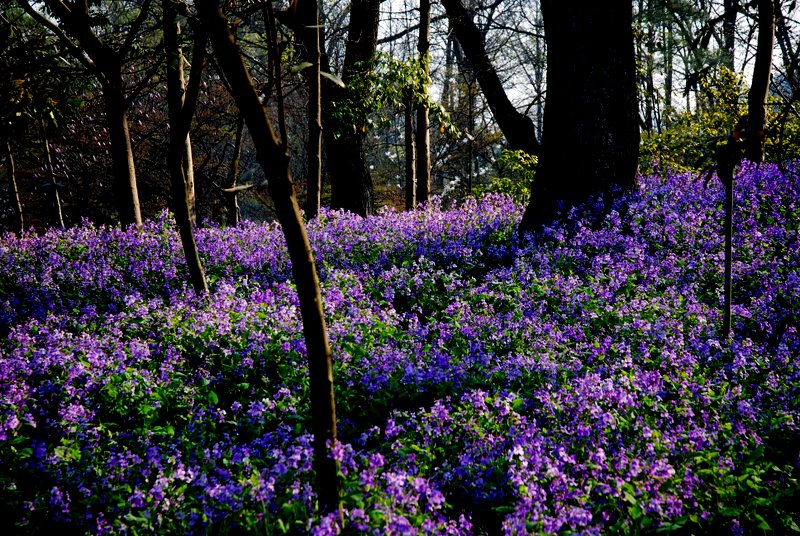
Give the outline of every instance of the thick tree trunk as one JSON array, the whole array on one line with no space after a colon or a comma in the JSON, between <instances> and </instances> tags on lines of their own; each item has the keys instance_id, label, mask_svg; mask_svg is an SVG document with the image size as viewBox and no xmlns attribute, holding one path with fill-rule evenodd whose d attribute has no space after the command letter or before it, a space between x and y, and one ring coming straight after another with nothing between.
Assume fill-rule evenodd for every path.
<instances>
[{"instance_id":1,"label":"thick tree trunk","mask_svg":"<svg viewBox=\"0 0 800 536\"><path fill-rule=\"evenodd\" d=\"M371 174L365 159L364 139L360 132L355 134L347 133L336 139L330 134L325 135L326 159L327 169L331 182L331 208L346 210L362 216L367 216L374 213L374 190Z\"/></svg>"},{"instance_id":2,"label":"thick tree trunk","mask_svg":"<svg viewBox=\"0 0 800 536\"><path fill-rule=\"evenodd\" d=\"M142 226L142 221L133 153L128 123L128 116L127 105L121 91L122 81L120 76L113 85L104 84L103 92L109 129L114 187L119 219L122 225L134 224L138 226Z\"/></svg>"},{"instance_id":3,"label":"thick tree trunk","mask_svg":"<svg viewBox=\"0 0 800 536\"><path fill-rule=\"evenodd\" d=\"M289 251L293 274L298 294L309 366L310 388L314 454L313 467L316 474L316 489L321 510L326 513L338 512L342 517L336 461L329 455L336 442L336 421L331 356L318 278L311 249L293 187L289 165L289 156L275 134L246 66L229 30L228 20L222 14L216 0L195 0L196 5L204 26L213 44L216 56L231 86L236 103L245 119L256 149L257 158L265 174Z\"/></svg>"},{"instance_id":4,"label":"thick tree trunk","mask_svg":"<svg viewBox=\"0 0 800 536\"><path fill-rule=\"evenodd\" d=\"M167 97L169 121L169 145L167 157L172 189L172 208L178 227L191 284L197 294L206 294L209 290L194 236L193 223L194 188L193 175L187 175L187 164L191 163L190 143L188 134L190 118L184 117L184 91L183 59L178 41L179 30L174 0L163 0L164 41L166 56Z\"/></svg>"},{"instance_id":5,"label":"thick tree trunk","mask_svg":"<svg viewBox=\"0 0 800 536\"><path fill-rule=\"evenodd\" d=\"M6 139L3 145L5 155L7 177L9 182L9 192L13 210L16 229L19 234L23 234L25 224L21 201L18 186L16 179L16 172L14 156L10 140Z\"/></svg>"},{"instance_id":6,"label":"thick tree trunk","mask_svg":"<svg viewBox=\"0 0 800 536\"><path fill-rule=\"evenodd\" d=\"M417 203L426 203L430 200L431 186L431 165L430 152L429 111L426 105L418 105L416 119L416 135L415 139L416 153L416 197ZM427 73L429 69L431 0L420 0L420 27L418 39L418 48L419 61L423 61ZM422 90L427 93L428 89L426 85Z\"/></svg>"},{"instance_id":7,"label":"thick tree trunk","mask_svg":"<svg viewBox=\"0 0 800 536\"><path fill-rule=\"evenodd\" d=\"M766 111L772 67L772 58L775 36L776 21L773 0L758 0L758 36L756 56L751 85L748 95L748 119L745 154L748 159L754 162L763 162L766 122Z\"/></svg>"},{"instance_id":8,"label":"thick tree trunk","mask_svg":"<svg viewBox=\"0 0 800 536\"><path fill-rule=\"evenodd\" d=\"M547 73L548 87L544 117L543 145L530 201L520 227L521 231L532 231L554 218L560 210L585 201L594 194L603 193L608 198L616 189L629 190L635 186L640 135L635 73L634 44L632 30L632 11L630 3L581 1L543 0L542 5L547 46Z\"/></svg>"},{"instance_id":9,"label":"thick tree trunk","mask_svg":"<svg viewBox=\"0 0 800 536\"><path fill-rule=\"evenodd\" d=\"M366 125L359 125L355 132L345 132L337 140L329 127L324 132L327 170L331 180L332 208L343 209L364 216L372 214L374 210L374 194L372 178L366 161L364 147L364 137ZM352 0L342 77L346 84L352 77L369 72L377 47L377 37L380 8L380 0ZM327 125L332 124L331 112L336 101L342 93L339 87L327 82L323 87L323 119Z\"/></svg>"},{"instance_id":10,"label":"thick tree trunk","mask_svg":"<svg viewBox=\"0 0 800 536\"><path fill-rule=\"evenodd\" d=\"M452 27L463 51L474 71L482 92L491 111L510 148L532 154L538 153L539 147L535 132L535 125L529 117L517 111L509 99L496 72L489 59L485 49L484 37L473 21L472 17L459 0L442 0Z\"/></svg>"}]
</instances>

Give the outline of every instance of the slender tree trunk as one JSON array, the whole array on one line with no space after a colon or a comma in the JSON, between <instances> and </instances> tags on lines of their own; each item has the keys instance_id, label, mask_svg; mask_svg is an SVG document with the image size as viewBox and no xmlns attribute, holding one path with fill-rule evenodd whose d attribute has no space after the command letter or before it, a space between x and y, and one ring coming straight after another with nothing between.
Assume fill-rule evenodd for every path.
<instances>
[{"instance_id":1,"label":"slender tree trunk","mask_svg":"<svg viewBox=\"0 0 800 536\"><path fill-rule=\"evenodd\" d=\"M197 226L197 203L193 156L191 138L190 134L187 132L184 145L183 158L183 165L189 211L189 217L193 226Z\"/></svg>"},{"instance_id":2,"label":"slender tree trunk","mask_svg":"<svg viewBox=\"0 0 800 536\"><path fill-rule=\"evenodd\" d=\"M317 0L300 0L299 11L299 16L303 26L301 39L305 46L308 60L311 64L310 68L305 70L309 96L308 111L308 130L309 134L308 149L306 216L309 219L315 218L319 211L321 203L322 173L322 110L320 65L321 57L320 44L319 11Z\"/></svg>"},{"instance_id":3,"label":"slender tree trunk","mask_svg":"<svg viewBox=\"0 0 800 536\"><path fill-rule=\"evenodd\" d=\"M534 41L534 52L536 60L534 73L536 102L536 115L535 131L540 139L541 137L543 123L544 101L545 88L544 81L544 71L546 63L545 53L541 37L537 36ZM542 21L541 8L536 11L534 23L537 29L542 26Z\"/></svg>"},{"instance_id":4,"label":"slender tree trunk","mask_svg":"<svg viewBox=\"0 0 800 536\"><path fill-rule=\"evenodd\" d=\"M469 12L465 9L460 0L442 0L452 27L462 49L470 64L497 124L512 149L525 151L530 154L538 154L539 146L535 133L535 126L530 118L517 111L509 99L496 72L489 59L485 49L484 36L475 24Z\"/></svg>"},{"instance_id":5,"label":"slender tree trunk","mask_svg":"<svg viewBox=\"0 0 800 536\"><path fill-rule=\"evenodd\" d=\"M25 225L23 210L16 178L16 170L13 152L10 140L6 139L3 145L5 155L7 176L9 183L9 190L12 203L12 207L18 233L23 234Z\"/></svg>"},{"instance_id":6,"label":"slender tree trunk","mask_svg":"<svg viewBox=\"0 0 800 536\"><path fill-rule=\"evenodd\" d=\"M787 22L787 18L782 12L782 6L780 2L775 2L776 26L776 37L781 53L783 65L786 71L786 78L792 89L794 94L800 86L797 78L798 64L798 58L800 55L800 43L797 42L792 34L792 29Z\"/></svg>"},{"instance_id":7,"label":"slender tree trunk","mask_svg":"<svg viewBox=\"0 0 800 536\"><path fill-rule=\"evenodd\" d=\"M758 36L756 56L751 85L748 95L748 119L745 154L748 159L754 162L763 162L766 121L766 111L771 75L776 22L773 0L758 0Z\"/></svg>"},{"instance_id":8,"label":"slender tree trunk","mask_svg":"<svg viewBox=\"0 0 800 536\"><path fill-rule=\"evenodd\" d=\"M541 0L547 46L547 90L542 150L530 201L520 226L521 231L533 231L556 217L560 211L585 201L594 194L603 194L607 205L615 190L630 190L635 186L640 138L631 4L623 2Z\"/></svg>"},{"instance_id":9,"label":"slender tree trunk","mask_svg":"<svg viewBox=\"0 0 800 536\"><path fill-rule=\"evenodd\" d=\"M124 225L134 224L138 226L142 226L142 219L137 184L133 152L128 124L128 112L124 97L120 89L122 82L120 77L117 82L119 86L104 86L103 92L109 129L115 195L120 222Z\"/></svg>"},{"instance_id":10,"label":"slender tree trunk","mask_svg":"<svg viewBox=\"0 0 800 536\"><path fill-rule=\"evenodd\" d=\"M451 23L451 27L448 32L446 42L445 56L444 77L442 88L442 102L447 110L453 110L453 91L451 81L454 77L455 68L454 70L455 61L454 46L456 46Z\"/></svg>"},{"instance_id":11,"label":"slender tree trunk","mask_svg":"<svg viewBox=\"0 0 800 536\"><path fill-rule=\"evenodd\" d=\"M227 182L229 191L227 194L227 222L229 226L235 226L239 223L241 216L236 188L239 174L239 167L241 155L242 140L244 127L244 117L239 113L237 120L237 124L232 157L229 169Z\"/></svg>"},{"instance_id":12,"label":"slender tree trunk","mask_svg":"<svg viewBox=\"0 0 800 536\"><path fill-rule=\"evenodd\" d=\"M174 0L163 0L164 42L166 54L167 96L170 129L169 134L168 166L172 188L172 209L177 223L192 286L197 294L204 294L208 292L207 282L194 235L192 213L194 185L188 181L186 171L189 119L184 117L184 94L185 90L182 64L183 60L178 41L179 28Z\"/></svg>"},{"instance_id":13,"label":"slender tree trunk","mask_svg":"<svg viewBox=\"0 0 800 536\"><path fill-rule=\"evenodd\" d=\"M316 489L321 509L324 513L339 512L340 522L342 517L336 461L331 457L330 452L337 440L333 377L330 350L319 284L311 248L294 191L289 164L289 156L276 136L239 50L230 34L228 21L223 15L216 0L195 0L198 12L212 42L216 56L231 86L236 103L245 119L256 149L257 158L266 176L279 220L287 243L299 299L309 366L314 455L313 466L316 478Z\"/></svg>"},{"instance_id":14,"label":"slender tree trunk","mask_svg":"<svg viewBox=\"0 0 800 536\"><path fill-rule=\"evenodd\" d=\"M406 200L405 204L406 210L412 210L416 207L417 195L416 161L415 148L415 137L413 121L414 117L413 108L413 89L406 87L404 98L404 113L405 133L404 137L405 153L405 168Z\"/></svg>"},{"instance_id":15,"label":"slender tree trunk","mask_svg":"<svg viewBox=\"0 0 800 536\"><path fill-rule=\"evenodd\" d=\"M65 227L58 183L55 176L55 167L53 162L51 150L44 120L40 120L40 125L42 133L43 144L45 149L45 156L46 168L48 179L48 183L50 187L52 200L51 201L54 209L56 222L59 227L63 228Z\"/></svg>"},{"instance_id":16,"label":"slender tree trunk","mask_svg":"<svg viewBox=\"0 0 800 536\"><path fill-rule=\"evenodd\" d=\"M664 101L665 110L672 109L673 79L673 46L670 28L669 27L670 23L668 22L666 27L663 31L662 36L664 40L664 93L665 103ZM671 117L671 114L664 114L668 117Z\"/></svg>"},{"instance_id":17,"label":"slender tree trunk","mask_svg":"<svg viewBox=\"0 0 800 536\"><path fill-rule=\"evenodd\" d=\"M654 107L653 105L655 96L653 74L654 74L654 61L653 56L655 39L654 32L654 27L643 15L646 9L644 0L638 0L637 5L637 13L641 21L641 29L638 37L635 41L636 51L636 56L642 64L642 68L638 70L639 82L644 89L645 93L642 98L643 114L642 129L648 132L652 130L654 123Z\"/></svg>"},{"instance_id":18,"label":"slender tree trunk","mask_svg":"<svg viewBox=\"0 0 800 536\"><path fill-rule=\"evenodd\" d=\"M427 105L422 104L417 107L416 122L416 199L418 203L426 203L430 200L431 182L430 138L429 111ZM420 0L420 27L418 39L418 47L419 61L424 62L426 76L429 69L431 0ZM427 94L428 89L426 84L421 89Z\"/></svg>"},{"instance_id":19,"label":"slender tree trunk","mask_svg":"<svg viewBox=\"0 0 800 536\"><path fill-rule=\"evenodd\" d=\"M732 280L732 249L733 219L734 202L733 193L733 168L727 173L717 169L724 185L725 193L724 208L725 212L724 231L725 238L724 249L724 270L723 293L723 321L722 334L724 339L729 340L731 333Z\"/></svg>"}]
</instances>

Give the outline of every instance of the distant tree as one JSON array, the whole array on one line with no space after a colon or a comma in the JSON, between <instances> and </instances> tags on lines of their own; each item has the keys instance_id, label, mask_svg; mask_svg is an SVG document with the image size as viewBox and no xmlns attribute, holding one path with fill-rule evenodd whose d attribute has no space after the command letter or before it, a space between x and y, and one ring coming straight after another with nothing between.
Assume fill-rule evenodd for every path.
<instances>
[{"instance_id":1,"label":"distant tree","mask_svg":"<svg viewBox=\"0 0 800 536\"><path fill-rule=\"evenodd\" d=\"M87 91L86 78L77 75L75 63L64 57L56 39L20 8L12 7L0 13L0 138L9 184L9 199L14 222L11 227L18 232L26 225L23 213L23 197L27 200L26 209L31 217L27 225L43 223L63 226L66 219L62 195L66 190L64 160L55 142L80 113L85 101L78 96Z\"/></svg>"},{"instance_id":2,"label":"distant tree","mask_svg":"<svg viewBox=\"0 0 800 536\"><path fill-rule=\"evenodd\" d=\"M476 79L498 125L512 150L522 150L530 154L538 153L539 147L533 121L514 107L507 95L501 81L486 52L483 35L475 24L471 15L464 7L460 0L442 0L456 37L475 74Z\"/></svg>"},{"instance_id":3,"label":"distant tree","mask_svg":"<svg viewBox=\"0 0 800 536\"><path fill-rule=\"evenodd\" d=\"M520 226L521 231L534 231L569 206L585 201L594 194L611 195L616 189L629 190L635 186L640 142L631 3L611 2L541 0L547 46L547 95L544 114L543 139L536 178L533 183L531 198Z\"/></svg>"},{"instance_id":4,"label":"distant tree","mask_svg":"<svg viewBox=\"0 0 800 536\"><path fill-rule=\"evenodd\" d=\"M431 171L429 106L425 103L426 99L423 99L417 107L416 120L415 145L416 153L415 164L416 202L421 203L429 202L431 193ZM431 13L431 0L420 0L420 19L417 48L419 61L428 76L430 68L430 35ZM421 90L427 93L427 84L422 86Z\"/></svg>"},{"instance_id":5,"label":"distant tree","mask_svg":"<svg viewBox=\"0 0 800 536\"><path fill-rule=\"evenodd\" d=\"M405 181L406 185L405 192L405 206L407 210L411 210L415 208L417 203L417 178L416 147L414 127L414 88L411 86L406 86L403 90L404 132L405 166Z\"/></svg>"},{"instance_id":6,"label":"distant tree","mask_svg":"<svg viewBox=\"0 0 800 536\"><path fill-rule=\"evenodd\" d=\"M25 0L18 0L19 4L33 17L60 38L65 47L96 76L102 87L110 139L114 182L119 216L121 223L141 225L142 221L133 152L128 121L128 113L131 102L123 76L126 65L135 46L141 45L140 32L150 14L151 0L144 0L124 13L117 12L110 6L84 0L69 1L61 0L43 0L41 4L61 23L56 23L36 10L40 3ZM111 17L116 17L119 24L110 24Z\"/></svg>"}]
</instances>

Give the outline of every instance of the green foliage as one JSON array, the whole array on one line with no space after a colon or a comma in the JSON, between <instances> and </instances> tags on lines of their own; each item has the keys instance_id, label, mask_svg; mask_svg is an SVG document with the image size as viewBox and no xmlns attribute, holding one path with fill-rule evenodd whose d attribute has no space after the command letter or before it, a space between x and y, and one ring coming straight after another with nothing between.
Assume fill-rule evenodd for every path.
<instances>
[{"instance_id":1,"label":"green foliage","mask_svg":"<svg viewBox=\"0 0 800 536\"><path fill-rule=\"evenodd\" d=\"M505 173L504 175L491 179L488 184L475 186L472 193L479 199L491 193L503 194L512 198L517 202L523 204L527 202L530 195L530 186L534 179L538 162L537 156L528 154L520 150L503 149L497 161Z\"/></svg>"},{"instance_id":2,"label":"green foliage","mask_svg":"<svg viewBox=\"0 0 800 536\"><path fill-rule=\"evenodd\" d=\"M694 112L679 112L671 108L665 111L665 127L658 131L643 132L640 150L640 166L643 173L651 173L658 170L695 171L706 169L713 164L715 152L719 145L726 142L730 132L741 118L747 114L747 86L742 75L722 67L716 72L708 73L700 79L700 90L697 94L697 106ZM792 106L788 106L775 97L771 97L767 113L767 136L765 142L765 159L769 162L783 162L800 156L800 117Z\"/></svg>"},{"instance_id":3,"label":"green foliage","mask_svg":"<svg viewBox=\"0 0 800 536\"><path fill-rule=\"evenodd\" d=\"M659 169L671 169L678 171L700 170L712 163L717 144L726 141L728 133L747 110L746 101L747 90L742 75L722 67L718 72L705 74L701 79L696 112L679 112L669 108L665 113L666 127L659 132L643 133L640 155L642 173L649 173Z\"/></svg>"},{"instance_id":4,"label":"green foliage","mask_svg":"<svg viewBox=\"0 0 800 536\"><path fill-rule=\"evenodd\" d=\"M360 65L358 71L348 77L342 98L336 100L333 104L333 116L336 122L331 126L336 136L341 136L346 132L365 133L370 129L386 126L392 118L391 109L410 104L415 107L427 106L432 119L440 124L440 130L456 135L457 131L451 122L448 112L440 105L431 99L426 89L431 83L428 57L399 60L388 54L380 53L372 61Z\"/></svg>"}]
</instances>

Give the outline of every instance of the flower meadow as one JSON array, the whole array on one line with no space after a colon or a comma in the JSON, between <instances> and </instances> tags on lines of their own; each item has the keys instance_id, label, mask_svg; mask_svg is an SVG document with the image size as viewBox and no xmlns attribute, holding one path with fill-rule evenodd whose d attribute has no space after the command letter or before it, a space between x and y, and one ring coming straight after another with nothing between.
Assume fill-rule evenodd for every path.
<instances>
[{"instance_id":1,"label":"flower meadow","mask_svg":"<svg viewBox=\"0 0 800 536\"><path fill-rule=\"evenodd\" d=\"M315 513L307 376L298 305L282 234L276 225L245 223L233 228L203 227L196 235L213 291L202 298L188 290L179 239L169 216L147 223L143 231L84 226L0 239L0 522L3 534L414 534L787 534L800 531L800 317L800 181L797 168L764 167L744 167L736 177L733 338L720 340L723 266L722 187L685 173L642 176L639 190L620 199L601 222L575 209L565 220L521 241L515 233L523 209L508 198L492 195L449 209L435 203L415 212L385 212L369 219L327 210L308 227L319 268L333 354L340 441L332 453L340 461L345 527Z\"/></svg>"}]
</instances>

